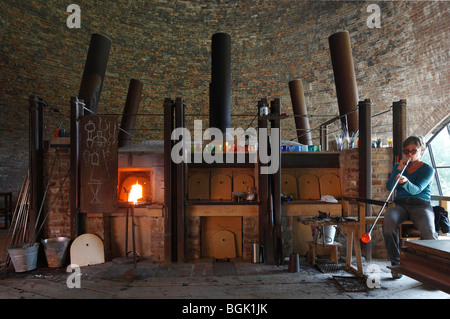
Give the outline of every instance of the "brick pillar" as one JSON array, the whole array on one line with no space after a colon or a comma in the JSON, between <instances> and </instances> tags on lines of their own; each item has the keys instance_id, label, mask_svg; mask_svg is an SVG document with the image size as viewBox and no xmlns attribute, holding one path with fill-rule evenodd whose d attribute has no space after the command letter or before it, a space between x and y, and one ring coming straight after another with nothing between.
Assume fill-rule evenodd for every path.
<instances>
[{"instance_id":1,"label":"brick pillar","mask_svg":"<svg viewBox=\"0 0 450 319\"><path fill-rule=\"evenodd\" d=\"M195 260L200 258L201 254L201 237L200 239L201 234L200 230L201 226L201 217L195 216L186 216L186 235L185 233L186 239L186 260Z\"/></svg>"},{"instance_id":2,"label":"brick pillar","mask_svg":"<svg viewBox=\"0 0 450 319\"><path fill-rule=\"evenodd\" d=\"M63 236L70 238L70 231L71 227L70 222L70 177L66 175L70 167L70 152L69 148L59 148L49 147L45 149L44 160L44 191L48 183L48 188L41 214L46 219L42 234L45 238L50 238Z\"/></svg>"},{"instance_id":3,"label":"brick pillar","mask_svg":"<svg viewBox=\"0 0 450 319\"><path fill-rule=\"evenodd\" d=\"M244 216L242 221L243 225L243 256L242 256L244 260L250 261L252 256L252 247L253 243L259 243L259 224L257 216Z\"/></svg>"}]
</instances>

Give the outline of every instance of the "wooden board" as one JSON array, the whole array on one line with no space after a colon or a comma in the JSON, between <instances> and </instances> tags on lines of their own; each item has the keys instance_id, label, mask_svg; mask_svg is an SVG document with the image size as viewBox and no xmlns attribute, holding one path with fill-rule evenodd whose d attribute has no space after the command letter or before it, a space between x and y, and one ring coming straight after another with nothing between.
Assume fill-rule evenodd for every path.
<instances>
[{"instance_id":1,"label":"wooden board","mask_svg":"<svg viewBox=\"0 0 450 319\"><path fill-rule=\"evenodd\" d=\"M227 231L223 230L225 231L220 231L214 234L212 242L213 242L213 249L214 253L213 257L217 259L221 259L234 258L236 257L236 244L235 235L231 231Z\"/></svg>"},{"instance_id":2,"label":"wooden board","mask_svg":"<svg viewBox=\"0 0 450 319\"><path fill-rule=\"evenodd\" d=\"M427 285L441 290L450 294L450 277L449 273L450 267L450 240L441 239L443 240L414 240L405 242L406 247L401 247L400 262L400 266L389 266L388 268L395 270L417 280L422 282Z\"/></svg>"},{"instance_id":3,"label":"wooden board","mask_svg":"<svg viewBox=\"0 0 450 319\"><path fill-rule=\"evenodd\" d=\"M209 193L210 189L210 183L209 176L208 174L198 173L199 174L194 174L188 178L188 199L191 200L202 200L209 199L210 197Z\"/></svg>"},{"instance_id":4,"label":"wooden board","mask_svg":"<svg viewBox=\"0 0 450 319\"><path fill-rule=\"evenodd\" d=\"M253 177L247 174L238 174L233 177L233 191L236 192L242 192L247 193L248 191L247 187L254 187L254 181Z\"/></svg>"},{"instance_id":5,"label":"wooden board","mask_svg":"<svg viewBox=\"0 0 450 319\"><path fill-rule=\"evenodd\" d=\"M405 244L407 246L421 251L447 259L450 261L450 240L414 240L410 241L406 241Z\"/></svg>"},{"instance_id":6,"label":"wooden board","mask_svg":"<svg viewBox=\"0 0 450 319\"><path fill-rule=\"evenodd\" d=\"M232 198L232 184L231 177L224 174L218 174L211 177L211 199L224 200L231 200Z\"/></svg>"},{"instance_id":7,"label":"wooden board","mask_svg":"<svg viewBox=\"0 0 450 319\"><path fill-rule=\"evenodd\" d=\"M303 174L305 175L301 175L298 179L299 189L299 199L303 199L312 200L310 199L319 200L320 198L320 194L319 181L317 176L312 174Z\"/></svg>"},{"instance_id":8,"label":"wooden board","mask_svg":"<svg viewBox=\"0 0 450 319\"><path fill-rule=\"evenodd\" d=\"M337 199L341 199L342 198L342 194L341 189L340 180L338 176L333 174L327 174L320 176L319 180L321 196L328 195L332 196Z\"/></svg>"},{"instance_id":9,"label":"wooden board","mask_svg":"<svg viewBox=\"0 0 450 319\"><path fill-rule=\"evenodd\" d=\"M80 211L84 213L93 212L98 212L109 213L115 211L117 202L118 159L118 139L117 118L114 116L81 116L80 136Z\"/></svg>"},{"instance_id":10,"label":"wooden board","mask_svg":"<svg viewBox=\"0 0 450 319\"><path fill-rule=\"evenodd\" d=\"M340 216L342 213L342 204L338 203L334 204L335 203L328 203L320 201L311 201L310 204L301 202L297 204L297 201L292 201L287 203L283 203L282 208L283 216L289 216L310 217L319 215L319 211L329 213L333 216Z\"/></svg>"},{"instance_id":11,"label":"wooden board","mask_svg":"<svg viewBox=\"0 0 450 319\"><path fill-rule=\"evenodd\" d=\"M281 190L282 194L286 196L293 195L294 199L298 199L297 184L297 182L295 176L287 174L282 174L281 177Z\"/></svg>"},{"instance_id":12,"label":"wooden board","mask_svg":"<svg viewBox=\"0 0 450 319\"><path fill-rule=\"evenodd\" d=\"M211 204L195 205L196 204L186 206L186 216L202 216L206 217L219 216L231 217L254 216L259 216L259 205L247 205L238 203L227 205L219 202L216 206Z\"/></svg>"},{"instance_id":13,"label":"wooden board","mask_svg":"<svg viewBox=\"0 0 450 319\"><path fill-rule=\"evenodd\" d=\"M231 258L242 256L243 235L242 232L242 217L229 217L216 216L212 217L201 218L201 253L202 257L214 257L218 259ZM216 252L215 246L217 244L225 250L225 254L220 254L218 249ZM232 249L234 253L230 253L231 249L228 245L233 243ZM231 234L234 240L231 243ZM223 238L225 241L220 242ZM221 236L227 236L222 238Z\"/></svg>"}]
</instances>

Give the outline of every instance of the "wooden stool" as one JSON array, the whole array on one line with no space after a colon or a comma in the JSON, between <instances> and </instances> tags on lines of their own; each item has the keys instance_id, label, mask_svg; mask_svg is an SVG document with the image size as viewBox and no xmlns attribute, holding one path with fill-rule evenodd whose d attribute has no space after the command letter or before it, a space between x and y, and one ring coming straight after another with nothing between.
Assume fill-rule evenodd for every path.
<instances>
[{"instance_id":1,"label":"wooden stool","mask_svg":"<svg viewBox=\"0 0 450 319\"><path fill-rule=\"evenodd\" d=\"M310 263L314 266L318 255L322 255L325 254L330 256L330 261L335 262L333 263L338 264L339 257L339 253L338 248L343 245L342 244L335 242L332 244L326 245L320 244L316 244L312 241L308 242L309 246L309 250L307 256L309 264Z\"/></svg>"}]
</instances>

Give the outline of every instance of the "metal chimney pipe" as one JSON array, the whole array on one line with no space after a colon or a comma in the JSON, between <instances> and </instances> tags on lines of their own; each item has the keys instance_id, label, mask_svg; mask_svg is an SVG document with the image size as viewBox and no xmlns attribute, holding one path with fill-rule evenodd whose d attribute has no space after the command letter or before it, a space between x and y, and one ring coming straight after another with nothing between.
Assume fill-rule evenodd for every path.
<instances>
[{"instance_id":1,"label":"metal chimney pipe","mask_svg":"<svg viewBox=\"0 0 450 319\"><path fill-rule=\"evenodd\" d=\"M313 145L310 130L309 120L306 116L307 114L307 110L304 96L304 92L302 82L300 79L296 79L289 82L289 86L292 105L295 118L295 123L298 140L298 142L304 145Z\"/></svg>"},{"instance_id":2,"label":"metal chimney pipe","mask_svg":"<svg viewBox=\"0 0 450 319\"><path fill-rule=\"evenodd\" d=\"M87 115L93 115L97 114L98 107L103 83L112 42L108 37L98 34L92 34L86 60L83 74L78 96L79 99L84 101L86 108L92 112L87 111Z\"/></svg>"},{"instance_id":3,"label":"metal chimney pipe","mask_svg":"<svg viewBox=\"0 0 450 319\"><path fill-rule=\"evenodd\" d=\"M118 142L118 148L123 147L130 144L132 139L132 135L134 131L139 105L141 101L142 92L143 88L143 83L136 79L131 79L129 83L129 87L125 105L121 122L121 130L119 131Z\"/></svg>"},{"instance_id":4,"label":"metal chimney pipe","mask_svg":"<svg viewBox=\"0 0 450 319\"><path fill-rule=\"evenodd\" d=\"M40 206L44 197L44 168L44 114L43 109L44 105L44 101L40 98L34 95L29 97L29 153L30 185L29 214L29 220L26 232L26 241L30 240L38 234L33 233L38 229L34 227L42 222L42 216L39 215Z\"/></svg>"},{"instance_id":5,"label":"metal chimney pipe","mask_svg":"<svg viewBox=\"0 0 450 319\"><path fill-rule=\"evenodd\" d=\"M352 112L347 115L347 120L343 117L340 121L344 124L348 123L348 131L350 135L358 130L358 113L352 111L357 110L358 100L358 94L351 47L350 38L348 31L343 31L334 34L329 37L329 43L333 68L337 96L340 115L343 115Z\"/></svg>"},{"instance_id":6,"label":"metal chimney pipe","mask_svg":"<svg viewBox=\"0 0 450 319\"><path fill-rule=\"evenodd\" d=\"M210 127L215 127L220 129L225 134L227 128L230 128L231 124L231 113L230 109L231 101L231 36L226 33L221 32L213 34L212 38L212 68L210 92Z\"/></svg>"}]
</instances>

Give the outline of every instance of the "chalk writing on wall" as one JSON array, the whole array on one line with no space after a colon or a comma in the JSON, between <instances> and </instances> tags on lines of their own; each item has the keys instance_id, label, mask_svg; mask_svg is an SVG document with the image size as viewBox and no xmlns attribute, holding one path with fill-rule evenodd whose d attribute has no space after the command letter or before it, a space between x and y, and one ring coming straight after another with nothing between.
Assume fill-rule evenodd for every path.
<instances>
[{"instance_id":1,"label":"chalk writing on wall","mask_svg":"<svg viewBox=\"0 0 450 319\"><path fill-rule=\"evenodd\" d=\"M116 207L117 199L118 152L117 151L118 137L117 118L114 116L82 116L80 123L80 182L81 186L80 191L80 210L85 213L90 212L114 212Z\"/></svg>"}]
</instances>

